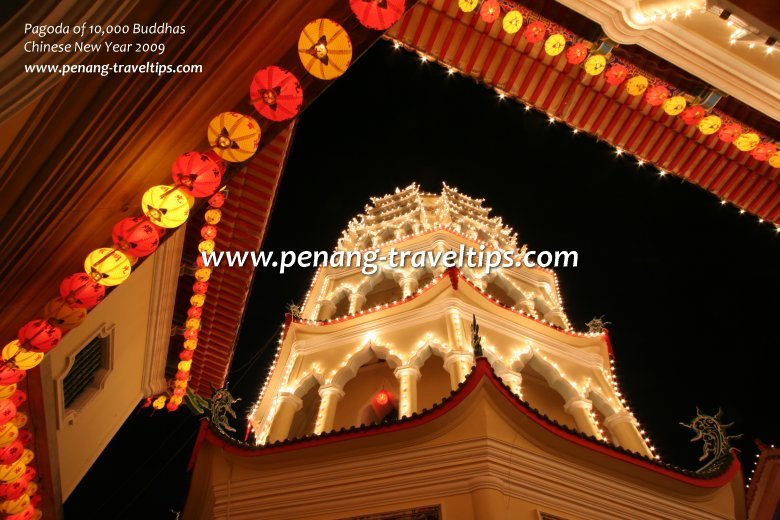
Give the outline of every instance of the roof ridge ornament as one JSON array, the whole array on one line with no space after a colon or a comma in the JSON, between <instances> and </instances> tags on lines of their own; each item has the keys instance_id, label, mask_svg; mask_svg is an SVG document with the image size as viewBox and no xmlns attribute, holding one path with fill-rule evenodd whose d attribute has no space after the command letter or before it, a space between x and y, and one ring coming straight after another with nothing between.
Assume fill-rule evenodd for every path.
<instances>
[{"instance_id":1,"label":"roof ridge ornament","mask_svg":"<svg viewBox=\"0 0 780 520\"><path fill-rule=\"evenodd\" d=\"M476 316L477 315L473 314L473 319L471 327L472 335L472 345L474 352L475 359L476 358L484 357L483 348L481 342L482 338L479 334L479 326L477 322Z\"/></svg>"},{"instance_id":2,"label":"roof ridge ornament","mask_svg":"<svg viewBox=\"0 0 780 520\"><path fill-rule=\"evenodd\" d=\"M742 438L742 434L734 435L728 435L725 431L735 423L721 424L720 420L723 413L721 409L714 415L703 414L697 405L696 410L698 415L688 424L680 422L681 425L691 429L697 434L690 442L702 440L703 444L703 453L698 461L703 461L710 457L710 459L706 464L696 471L696 473L703 473L715 469L725 461L729 461L731 447L730 440Z\"/></svg>"}]
</instances>

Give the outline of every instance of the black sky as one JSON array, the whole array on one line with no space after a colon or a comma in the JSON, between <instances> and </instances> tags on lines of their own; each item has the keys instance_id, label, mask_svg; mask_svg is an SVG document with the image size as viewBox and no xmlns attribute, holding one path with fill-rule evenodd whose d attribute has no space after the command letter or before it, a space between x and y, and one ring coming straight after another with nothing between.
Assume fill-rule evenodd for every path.
<instances>
[{"instance_id":1,"label":"black sky","mask_svg":"<svg viewBox=\"0 0 780 520\"><path fill-rule=\"evenodd\" d=\"M736 422L733 432L746 434L737 442L748 474L755 458L754 438L776 443L777 293L780 288L780 238L772 226L721 202L713 195L670 175L661 178L653 166L638 166L634 158L616 156L612 147L585 134L574 135L563 123L550 124L544 114L523 111L523 104L499 100L496 93L467 78L447 75L444 69L380 41L301 116L270 223L264 250L332 250L347 221L361 211L369 199L417 181L425 190L438 191L443 181L474 197L481 198L534 249L579 251L579 267L557 269L566 310L577 331L592 317L603 315L608 319L622 391L666 462L697 469L701 446L688 443L692 433L677 424L693 417L697 405L709 413L722 406L727 420ZM197 424L184 409L174 414L134 414L66 504L68 519L104 514L116 517L174 518L170 511L181 509L187 478L185 467ZM236 395L242 396L241 415L255 399L273 353L255 354L270 339L273 346L288 302L301 302L313 275L312 269L294 269L285 274L259 269L256 277L229 381ZM115 469L124 464L140 469L117 475Z\"/></svg>"}]
</instances>

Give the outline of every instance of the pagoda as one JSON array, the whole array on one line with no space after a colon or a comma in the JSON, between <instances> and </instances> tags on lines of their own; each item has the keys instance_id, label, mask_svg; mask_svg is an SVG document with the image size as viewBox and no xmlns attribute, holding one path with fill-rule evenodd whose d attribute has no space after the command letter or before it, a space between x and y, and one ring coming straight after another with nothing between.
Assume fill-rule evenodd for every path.
<instances>
[{"instance_id":1,"label":"pagoda","mask_svg":"<svg viewBox=\"0 0 780 520\"><path fill-rule=\"evenodd\" d=\"M194 473L184 518L450 519L745 518L740 465L729 452L702 472L687 471L662 462L618 389L607 330L597 326L584 333L574 330L566 314L554 271L518 264L495 269L435 265L390 267L381 263L373 275L359 267L319 267L303 304L288 315L273 362L248 418L255 442L238 442L205 422L194 458ZM445 252L462 249L510 252L519 260L525 251L514 232L482 202L444 184L439 193L427 193L414 184L384 196L372 198L363 213L349 222L336 247L337 252L379 250L380 258L390 251Z\"/></svg>"}]
</instances>

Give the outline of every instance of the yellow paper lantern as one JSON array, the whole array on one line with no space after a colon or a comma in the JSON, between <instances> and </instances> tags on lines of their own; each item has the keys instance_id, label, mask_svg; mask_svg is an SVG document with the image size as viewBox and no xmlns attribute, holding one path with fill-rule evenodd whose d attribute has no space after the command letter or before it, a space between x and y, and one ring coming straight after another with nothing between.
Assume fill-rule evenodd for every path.
<instances>
[{"instance_id":1,"label":"yellow paper lantern","mask_svg":"<svg viewBox=\"0 0 780 520\"><path fill-rule=\"evenodd\" d=\"M197 340L191 339L183 341L183 345L184 349L189 350L195 350L197 347Z\"/></svg>"},{"instance_id":2,"label":"yellow paper lantern","mask_svg":"<svg viewBox=\"0 0 780 520\"><path fill-rule=\"evenodd\" d=\"M217 209L210 209L205 212L204 217L207 223L214 225L218 223L221 219L222 214L221 210Z\"/></svg>"},{"instance_id":3,"label":"yellow paper lantern","mask_svg":"<svg viewBox=\"0 0 780 520\"><path fill-rule=\"evenodd\" d=\"M21 459L22 460L24 461L25 465L28 465L34 460L35 456L33 451L29 449L24 449L23 452Z\"/></svg>"},{"instance_id":4,"label":"yellow paper lantern","mask_svg":"<svg viewBox=\"0 0 780 520\"><path fill-rule=\"evenodd\" d=\"M15 392L17 388L17 384L12 384L8 385L0 385L0 399L5 399L11 396Z\"/></svg>"},{"instance_id":5,"label":"yellow paper lantern","mask_svg":"<svg viewBox=\"0 0 780 520\"><path fill-rule=\"evenodd\" d=\"M197 281L205 282L209 280L212 272L212 268L203 267L195 270L195 277Z\"/></svg>"},{"instance_id":6,"label":"yellow paper lantern","mask_svg":"<svg viewBox=\"0 0 780 520\"><path fill-rule=\"evenodd\" d=\"M84 264L85 271L91 278L94 282L106 286L115 286L120 284L126 280L131 274L131 264L129 258L122 251L112 248L105 247L97 249L91 252L87 257Z\"/></svg>"},{"instance_id":7,"label":"yellow paper lantern","mask_svg":"<svg viewBox=\"0 0 780 520\"><path fill-rule=\"evenodd\" d=\"M458 3L459 8L464 12L473 12L479 4L479 0L459 0Z\"/></svg>"},{"instance_id":8,"label":"yellow paper lantern","mask_svg":"<svg viewBox=\"0 0 780 520\"><path fill-rule=\"evenodd\" d=\"M30 496L26 494L23 494L16 499L4 500L0 502L0 512L13 515L19 513L28 507L30 503Z\"/></svg>"},{"instance_id":9,"label":"yellow paper lantern","mask_svg":"<svg viewBox=\"0 0 780 520\"><path fill-rule=\"evenodd\" d=\"M16 481L25 473L26 465L22 459L22 458L11 464L0 464L0 482L4 483L8 483Z\"/></svg>"},{"instance_id":10,"label":"yellow paper lantern","mask_svg":"<svg viewBox=\"0 0 780 520\"><path fill-rule=\"evenodd\" d=\"M0 447L6 446L17 439L18 435L18 427L12 422L8 422L0 426Z\"/></svg>"},{"instance_id":11,"label":"yellow paper lantern","mask_svg":"<svg viewBox=\"0 0 780 520\"><path fill-rule=\"evenodd\" d=\"M584 63L583 67L587 74L595 76L601 74L605 70L606 64L606 58L602 55L596 54L589 57Z\"/></svg>"},{"instance_id":12,"label":"yellow paper lantern","mask_svg":"<svg viewBox=\"0 0 780 520\"><path fill-rule=\"evenodd\" d=\"M559 34L552 34L546 41L544 47L546 53L551 56L556 56L562 53L565 47L566 41L563 35Z\"/></svg>"},{"instance_id":13,"label":"yellow paper lantern","mask_svg":"<svg viewBox=\"0 0 780 520\"><path fill-rule=\"evenodd\" d=\"M178 370L181 371L187 372L191 370L192 361L191 360L187 360L185 361L180 361L177 366Z\"/></svg>"},{"instance_id":14,"label":"yellow paper lantern","mask_svg":"<svg viewBox=\"0 0 780 520\"><path fill-rule=\"evenodd\" d=\"M630 78L626 83L626 90L629 95L634 96L640 95L644 93L648 86L648 82L647 78L641 75Z\"/></svg>"},{"instance_id":15,"label":"yellow paper lantern","mask_svg":"<svg viewBox=\"0 0 780 520\"><path fill-rule=\"evenodd\" d=\"M521 28L523 21L523 16L519 11L515 10L510 10L505 16L502 23L502 26L505 32L509 34L514 34L518 32ZM476 7L476 1L475 4Z\"/></svg>"},{"instance_id":16,"label":"yellow paper lantern","mask_svg":"<svg viewBox=\"0 0 780 520\"><path fill-rule=\"evenodd\" d=\"M676 116L680 114L686 109L687 103L684 97L677 95L679 96L673 96L668 98L664 101L662 106L664 111L671 116Z\"/></svg>"},{"instance_id":17,"label":"yellow paper lantern","mask_svg":"<svg viewBox=\"0 0 780 520\"><path fill-rule=\"evenodd\" d=\"M208 142L216 155L229 162L243 162L251 158L258 148L261 135L261 130L257 121L248 116L234 112L224 112L211 120L208 126L207 133Z\"/></svg>"},{"instance_id":18,"label":"yellow paper lantern","mask_svg":"<svg viewBox=\"0 0 780 520\"><path fill-rule=\"evenodd\" d=\"M18 428L22 428L26 425L28 421L28 417L25 413L17 411L17 412L16 416L10 421Z\"/></svg>"},{"instance_id":19,"label":"yellow paper lantern","mask_svg":"<svg viewBox=\"0 0 780 520\"><path fill-rule=\"evenodd\" d=\"M768 158L768 162L772 167L776 168L780 168L780 151L777 151L772 155Z\"/></svg>"},{"instance_id":20,"label":"yellow paper lantern","mask_svg":"<svg viewBox=\"0 0 780 520\"><path fill-rule=\"evenodd\" d=\"M713 134L719 130L722 126L722 122L721 118L715 115L711 115L703 118L699 121L698 126L701 133L705 135L709 135Z\"/></svg>"},{"instance_id":21,"label":"yellow paper lantern","mask_svg":"<svg viewBox=\"0 0 780 520\"><path fill-rule=\"evenodd\" d=\"M752 150L760 143L760 136L755 133L743 133L736 138L733 143L739 150L744 152Z\"/></svg>"},{"instance_id":22,"label":"yellow paper lantern","mask_svg":"<svg viewBox=\"0 0 780 520\"><path fill-rule=\"evenodd\" d=\"M3 361L13 368L24 370L29 370L41 363L44 357L44 353L40 352L33 352L23 348L20 348L18 339L6 344L2 351L2 355Z\"/></svg>"},{"instance_id":23,"label":"yellow paper lantern","mask_svg":"<svg viewBox=\"0 0 780 520\"><path fill-rule=\"evenodd\" d=\"M213 252L215 248L215 244L214 240L208 239L210 240L204 240L198 243L198 250L202 253L208 254Z\"/></svg>"},{"instance_id":24,"label":"yellow paper lantern","mask_svg":"<svg viewBox=\"0 0 780 520\"><path fill-rule=\"evenodd\" d=\"M142 209L144 213L150 220L155 225L166 228L175 228L186 222L189 215L190 207L194 202L194 198L185 193L181 188L175 186L163 185L159 185L151 188L145 192L142 198Z\"/></svg>"},{"instance_id":25,"label":"yellow paper lantern","mask_svg":"<svg viewBox=\"0 0 780 520\"><path fill-rule=\"evenodd\" d=\"M298 45L299 56L304 66L308 72L319 79L328 80L336 78L345 72L351 63L352 51L352 45L349 37L345 29L333 20L322 18L314 20L306 25L300 35Z\"/></svg>"},{"instance_id":26,"label":"yellow paper lantern","mask_svg":"<svg viewBox=\"0 0 780 520\"><path fill-rule=\"evenodd\" d=\"M195 307L202 307L205 302L205 296L200 294L195 294L191 296L190 301L191 305Z\"/></svg>"}]
</instances>

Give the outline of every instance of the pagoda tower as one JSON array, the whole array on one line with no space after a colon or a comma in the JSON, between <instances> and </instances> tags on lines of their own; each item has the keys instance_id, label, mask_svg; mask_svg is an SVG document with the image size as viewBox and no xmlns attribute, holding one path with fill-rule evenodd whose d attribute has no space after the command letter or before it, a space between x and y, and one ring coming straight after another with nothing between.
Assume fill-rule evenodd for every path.
<instances>
[{"instance_id":1,"label":"pagoda tower","mask_svg":"<svg viewBox=\"0 0 780 520\"><path fill-rule=\"evenodd\" d=\"M380 261L371 275L353 261L352 267L320 266L301 306L288 314L273 362L248 419L255 441L241 443L204 424L185 518L449 519L744 518L739 463L731 456L701 473L684 470L662 463L618 389L607 330L575 331L567 318L554 271L523 265L492 269L423 264L394 267ZM439 253L462 250L511 252L518 261L527 249L517 243L517 235L482 203L445 184L439 193L427 193L414 184L370 201L363 213L348 223L333 253L379 250L380 257L396 252Z\"/></svg>"}]
</instances>

